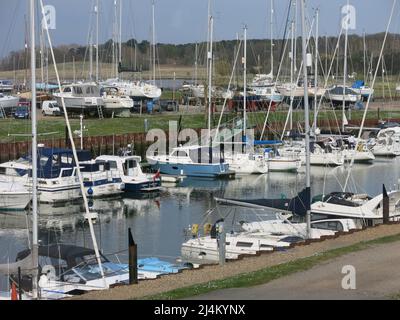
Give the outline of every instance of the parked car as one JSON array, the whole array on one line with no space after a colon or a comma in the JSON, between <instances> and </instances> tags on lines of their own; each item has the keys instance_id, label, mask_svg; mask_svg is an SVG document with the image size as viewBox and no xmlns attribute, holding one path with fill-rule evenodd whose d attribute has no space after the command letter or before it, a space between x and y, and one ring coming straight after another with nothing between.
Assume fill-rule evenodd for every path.
<instances>
[{"instance_id":1,"label":"parked car","mask_svg":"<svg viewBox=\"0 0 400 320\"><path fill-rule=\"evenodd\" d=\"M171 100L160 100L160 107L161 111L178 111L178 105L177 101Z\"/></svg>"},{"instance_id":2,"label":"parked car","mask_svg":"<svg viewBox=\"0 0 400 320\"><path fill-rule=\"evenodd\" d=\"M23 104L20 103L16 108L14 114L14 118L17 119L29 119L30 117L30 109L29 105Z\"/></svg>"},{"instance_id":3,"label":"parked car","mask_svg":"<svg viewBox=\"0 0 400 320\"><path fill-rule=\"evenodd\" d=\"M59 106L58 107L57 101L53 100L46 100L48 101L43 101L42 106L42 114L45 116L57 116L62 115L62 113Z\"/></svg>"}]
</instances>

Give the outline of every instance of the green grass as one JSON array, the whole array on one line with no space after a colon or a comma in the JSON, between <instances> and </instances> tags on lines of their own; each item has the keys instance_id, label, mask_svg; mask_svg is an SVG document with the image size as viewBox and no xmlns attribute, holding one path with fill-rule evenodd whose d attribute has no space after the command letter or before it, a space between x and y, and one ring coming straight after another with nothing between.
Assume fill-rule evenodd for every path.
<instances>
[{"instance_id":1,"label":"green grass","mask_svg":"<svg viewBox=\"0 0 400 320\"><path fill-rule=\"evenodd\" d=\"M286 263L262 269L254 272L246 273L220 280L213 281L197 285L182 288L159 294L145 297L144 299L157 300L172 300L186 298L206 293L217 290L232 288L248 287L263 284L282 277L298 272L307 270L323 262L354 252L360 251L368 248L374 245L378 245L400 241L400 234L388 236L368 241L360 242L349 246L331 250L309 257L296 260ZM396 297L400 300L400 294Z\"/></svg>"},{"instance_id":2,"label":"green grass","mask_svg":"<svg viewBox=\"0 0 400 320\"><path fill-rule=\"evenodd\" d=\"M129 118L108 118L101 120L93 118L84 120L84 124L87 130L85 135L94 136L107 136L130 133L144 132L144 119L148 120L149 129L159 128L157 129L167 130L169 125L169 121L178 121L181 114L165 112L161 114L135 114ZM0 119L0 142L8 142L29 140L30 136L8 136L15 134L29 134L31 130L31 120ZM38 134L44 133L55 132L55 134L46 137L46 139L57 138L61 138L65 136L65 122L63 117L47 117L38 121ZM194 113L186 114L183 110L182 115L182 128L207 128L206 118L206 114L202 113ZM249 127L257 125L262 126L265 119L265 112L248 112L248 123ZM271 113L268 123L277 122L285 123L287 115L287 111L284 110ZM381 111L379 115L380 119L400 118L400 111ZM318 119L325 120L329 119L332 127L335 127L335 119L332 111L319 113ZM304 112L301 110L293 113L293 122L304 121ZM70 120L73 131L79 129L79 119L75 118ZM352 111L352 119L361 119L363 111ZM367 119L377 119L377 111L373 110L367 114ZM222 123L236 117L234 113L229 114L225 113ZM214 116L213 126L217 125L219 117L218 112ZM335 111L340 125L341 114L341 110ZM309 116L312 120L313 113Z\"/></svg>"}]
</instances>

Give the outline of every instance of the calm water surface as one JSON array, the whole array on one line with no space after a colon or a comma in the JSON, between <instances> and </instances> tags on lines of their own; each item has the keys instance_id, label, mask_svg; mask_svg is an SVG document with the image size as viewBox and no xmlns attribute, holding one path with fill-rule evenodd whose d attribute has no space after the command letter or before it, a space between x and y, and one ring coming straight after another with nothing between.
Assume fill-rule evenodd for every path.
<instances>
[{"instance_id":1,"label":"calm water surface","mask_svg":"<svg viewBox=\"0 0 400 320\"><path fill-rule=\"evenodd\" d=\"M271 173L264 175L241 176L229 181L217 180L185 179L179 187L166 187L162 193L154 197L141 199L126 198L106 199L95 199L91 205L99 214L99 218L94 227L99 246L105 254L120 252L119 258L126 262L127 230L131 227L134 238L138 245L139 257L152 256L173 260L180 255L180 247L185 238L183 230L193 223L211 222L233 210L231 208L221 207L205 218L206 211L215 207L213 197L246 198L293 196L305 186L305 172L295 173ZM92 247L89 231L82 218L83 207L80 203L57 206L40 204L40 231L39 238L42 243L65 243ZM396 186L400 177L400 158L396 159L379 159L369 165L355 165L352 171L348 191L367 193L373 196L381 192L383 182L389 190ZM14 262L17 252L29 246L28 230L31 225L30 217L27 213L11 214L1 213L0 218L0 263ZM343 167L331 168L311 167L312 195L340 190L348 171ZM245 218L249 220L257 218L247 209L237 209L229 216L236 219L227 221L228 229L230 224ZM0 292L8 289L4 277L0 277Z\"/></svg>"}]
</instances>

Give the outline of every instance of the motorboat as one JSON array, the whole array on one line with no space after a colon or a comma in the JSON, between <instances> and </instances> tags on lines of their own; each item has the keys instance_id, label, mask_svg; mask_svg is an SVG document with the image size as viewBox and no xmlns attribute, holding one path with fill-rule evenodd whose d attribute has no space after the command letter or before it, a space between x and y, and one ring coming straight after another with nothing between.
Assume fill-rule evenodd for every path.
<instances>
[{"instance_id":1,"label":"motorboat","mask_svg":"<svg viewBox=\"0 0 400 320\"><path fill-rule=\"evenodd\" d=\"M152 175L143 173L140 164L141 160L141 156L131 155L114 156L112 155L102 155L95 159L96 164L104 162L108 164L113 177L118 177L122 181L123 187L123 191L130 193L149 192L159 191L161 186L161 179L154 174Z\"/></svg>"},{"instance_id":2,"label":"motorboat","mask_svg":"<svg viewBox=\"0 0 400 320\"><path fill-rule=\"evenodd\" d=\"M281 219L277 219L275 220L267 220L248 222L242 221L240 224L243 230L250 232L261 232L273 234L290 235L294 235L306 237L307 233L307 224L302 222L300 223L290 222L289 220ZM311 239L318 239L324 236L330 236L334 235L338 232L348 232L355 229L359 229L361 227L352 219L324 219L318 220L311 221Z\"/></svg>"},{"instance_id":3,"label":"motorboat","mask_svg":"<svg viewBox=\"0 0 400 320\"><path fill-rule=\"evenodd\" d=\"M121 94L117 87L108 86L101 89L102 96L104 104L104 113L112 116L119 117L130 117L130 112L134 105L133 100L128 96Z\"/></svg>"},{"instance_id":4,"label":"motorboat","mask_svg":"<svg viewBox=\"0 0 400 320\"><path fill-rule=\"evenodd\" d=\"M147 162L151 165L152 169L161 173L176 176L188 176L210 178L220 178L232 175L234 173L229 169L229 164L225 162L224 158L220 151L213 148L194 145L192 146L182 146L173 148L171 153L168 155L163 155L147 156Z\"/></svg>"},{"instance_id":5,"label":"motorboat","mask_svg":"<svg viewBox=\"0 0 400 320\"><path fill-rule=\"evenodd\" d=\"M2 117L4 118L5 117L12 112L12 108L14 108L18 106L20 99L21 98L10 95L5 95L4 93L0 93L0 118Z\"/></svg>"},{"instance_id":6,"label":"motorboat","mask_svg":"<svg viewBox=\"0 0 400 320\"><path fill-rule=\"evenodd\" d=\"M111 169L111 164L106 161L92 160L90 152L81 150L78 154L80 169L82 176L85 190L88 197L94 198L117 195L123 192L124 186L120 175L116 171Z\"/></svg>"},{"instance_id":7,"label":"motorboat","mask_svg":"<svg viewBox=\"0 0 400 320\"><path fill-rule=\"evenodd\" d=\"M369 148L375 156L379 156L394 157L400 155L400 127L393 127L380 130L375 138L369 139L367 143Z\"/></svg>"},{"instance_id":8,"label":"motorboat","mask_svg":"<svg viewBox=\"0 0 400 320\"><path fill-rule=\"evenodd\" d=\"M51 203L69 201L81 198L80 186L76 174L76 167L73 162L73 155L71 150L56 148L38 148L38 189L40 202ZM31 173L32 169L30 154L15 161L11 161L0 164L0 180L12 183L21 183L30 190L32 185L32 177Z\"/></svg>"},{"instance_id":9,"label":"motorboat","mask_svg":"<svg viewBox=\"0 0 400 320\"><path fill-rule=\"evenodd\" d=\"M162 93L162 89L153 84L142 81L130 81L124 80L118 79L109 79L102 83L103 86L110 86L117 87L120 93L133 99L134 100L155 99L159 99Z\"/></svg>"},{"instance_id":10,"label":"motorboat","mask_svg":"<svg viewBox=\"0 0 400 320\"><path fill-rule=\"evenodd\" d=\"M289 248L292 243L302 241L305 239L298 236L277 236L259 232L239 232L237 233L227 233L225 243L225 258L229 260L237 259L242 255L254 255L260 252L265 251L280 250ZM200 264L215 263L219 261L219 240L215 235L211 234L211 235L199 237L195 237L184 242L181 247L181 257L183 261L198 263Z\"/></svg>"},{"instance_id":11,"label":"motorboat","mask_svg":"<svg viewBox=\"0 0 400 320\"><path fill-rule=\"evenodd\" d=\"M100 87L97 83L89 82L87 83L75 83L67 85L62 86L61 91L55 92L53 95L57 101L58 105L62 105L61 99L64 98L65 106L67 111L75 113L84 113L95 114L99 112L99 108L104 108L104 102L101 96L100 91Z\"/></svg>"},{"instance_id":12,"label":"motorboat","mask_svg":"<svg viewBox=\"0 0 400 320\"><path fill-rule=\"evenodd\" d=\"M0 79L0 92L10 92L14 90L14 85L12 81L10 80L4 79Z\"/></svg>"},{"instance_id":13,"label":"motorboat","mask_svg":"<svg viewBox=\"0 0 400 320\"><path fill-rule=\"evenodd\" d=\"M18 182L6 182L0 180L0 211L21 211L26 209L29 205L31 201L32 197L31 193L22 183Z\"/></svg>"},{"instance_id":14,"label":"motorboat","mask_svg":"<svg viewBox=\"0 0 400 320\"><path fill-rule=\"evenodd\" d=\"M361 94L358 93L349 87L346 87L344 91L343 86L335 86L326 90L325 97L326 99L331 102L334 106L338 106L343 105L343 101L344 101L346 106L348 106L357 102L361 100Z\"/></svg>"},{"instance_id":15,"label":"motorboat","mask_svg":"<svg viewBox=\"0 0 400 320\"><path fill-rule=\"evenodd\" d=\"M315 196L311 205L311 212L317 214L329 217L342 217L361 220L359 221L382 221L383 217L383 200L386 192L388 199L388 215L389 219L396 221L399 219L400 211L400 191L396 190L387 192L385 188L383 193L379 194L373 198L366 194L356 194L349 192L333 192L326 195Z\"/></svg>"}]
</instances>

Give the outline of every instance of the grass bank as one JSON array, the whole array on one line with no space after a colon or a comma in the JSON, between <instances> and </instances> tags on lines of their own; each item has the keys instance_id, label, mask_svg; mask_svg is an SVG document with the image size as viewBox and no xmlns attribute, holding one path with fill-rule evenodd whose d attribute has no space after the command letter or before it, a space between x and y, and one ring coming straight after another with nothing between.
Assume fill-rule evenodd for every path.
<instances>
[{"instance_id":1,"label":"grass bank","mask_svg":"<svg viewBox=\"0 0 400 320\"><path fill-rule=\"evenodd\" d=\"M259 270L254 272L246 273L220 280L213 281L197 285L182 288L159 294L145 297L144 299L155 300L171 300L187 298L217 290L232 288L248 287L263 284L282 277L298 272L307 270L321 263L350 253L360 251L368 248L374 245L378 245L400 241L400 234L383 237L373 240L360 242L352 245L327 251L310 257L300 259ZM400 295L392 298L399 299Z\"/></svg>"},{"instance_id":2,"label":"grass bank","mask_svg":"<svg viewBox=\"0 0 400 320\"><path fill-rule=\"evenodd\" d=\"M102 120L94 118L84 120L84 124L87 130L85 135L92 136L99 136L128 133L145 132L145 119L147 119L148 129L152 129L156 128L164 130L168 129L170 121L178 121L182 114L182 128L207 128L206 114L199 112L188 112L183 108L180 113L172 113L168 112L152 114L135 114L129 118L107 118ZM28 140L30 136L11 136L17 134L29 134L31 131L31 121L8 118L6 119L0 119L0 142L8 142ZM61 138L65 136L65 122L63 117L45 117L38 121L38 134L55 133L45 139L57 138ZM248 112L248 126L262 126L264 122L266 114L265 112ZM287 111L283 110L274 112L270 114L269 123L274 122L279 122L284 123L287 116ZM324 112L319 112L318 120L329 120L333 129L336 128L336 121L333 111L328 111ZM379 119L400 118L400 110L395 110L391 111L379 111ZM304 121L304 113L302 110L294 111L293 122ZM352 111L352 115L351 119L358 120L362 118L363 111ZM70 120L73 131L79 129L79 119L73 118ZM222 123L228 121L238 115L232 113L225 113ZM377 111L374 110L367 113L367 119L377 119L378 115ZM213 126L216 126L220 115L214 114ZM335 110L339 125L341 120L341 111ZM313 119L313 112L309 116Z\"/></svg>"}]
</instances>

